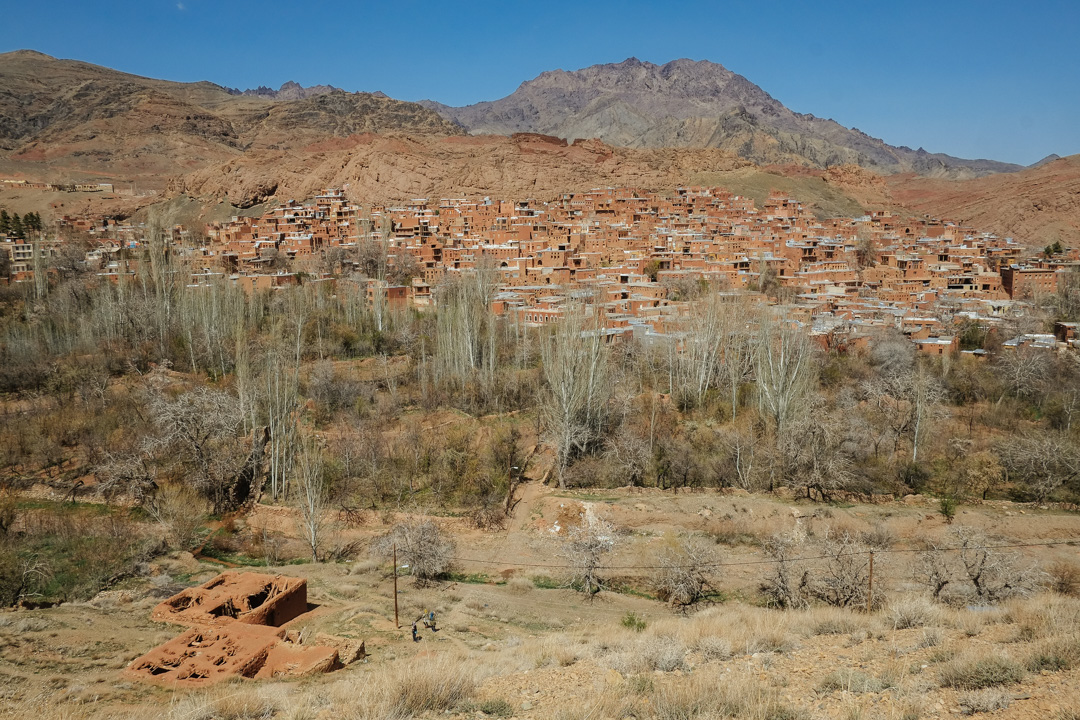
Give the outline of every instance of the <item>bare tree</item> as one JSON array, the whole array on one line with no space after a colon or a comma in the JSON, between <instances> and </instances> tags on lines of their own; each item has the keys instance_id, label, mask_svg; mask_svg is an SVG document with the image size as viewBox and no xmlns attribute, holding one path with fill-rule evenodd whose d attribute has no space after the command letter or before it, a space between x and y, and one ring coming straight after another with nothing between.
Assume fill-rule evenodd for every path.
<instances>
[{"instance_id":1,"label":"bare tree","mask_svg":"<svg viewBox=\"0 0 1080 720\"><path fill-rule=\"evenodd\" d=\"M806 333L788 323L762 317L755 358L755 372L760 411L771 420L776 437L782 437L787 425L797 413L805 409L805 400L812 388L815 372L813 364L813 351Z\"/></svg>"},{"instance_id":2,"label":"bare tree","mask_svg":"<svg viewBox=\"0 0 1080 720\"><path fill-rule=\"evenodd\" d=\"M652 573L651 583L659 599L668 602L673 606L684 608L706 598L712 588L712 577L716 564L715 553L704 545L685 539L677 539L666 544L657 555L656 562L658 566Z\"/></svg>"},{"instance_id":3,"label":"bare tree","mask_svg":"<svg viewBox=\"0 0 1080 720\"><path fill-rule=\"evenodd\" d=\"M763 543L763 550L774 562L769 573L759 587L768 604L774 607L789 609L801 609L808 606L810 594L808 586L811 579L809 571L803 565L799 557L804 547L804 539L799 533L773 535Z\"/></svg>"},{"instance_id":4,"label":"bare tree","mask_svg":"<svg viewBox=\"0 0 1080 720\"><path fill-rule=\"evenodd\" d=\"M1036 591L1042 574L1031 563L1013 552L995 547L985 534L964 526L954 526L951 535L951 545L943 546L927 540L916 561L915 580L930 589L935 599L950 603L997 603L1012 597L1026 595Z\"/></svg>"},{"instance_id":5,"label":"bare tree","mask_svg":"<svg viewBox=\"0 0 1080 720\"><path fill-rule=\"evenodd\" d=\"M830 413L819 403L815 403L815 412L801 414L789 422L787 432L777 439L777 449L784 480L793 486L804 488L809 499L815 491L824 502L830 500L833 493L846 488L851 478L851 460L845 447L846 437L845 419L842 413Z\"/></svg>"},{"instance_id":6,"label":"bare tree","mask_svg":"<svg viewBox=\"0 0 1080 720\"><path fill-rule=\"evenodd\" d=\"M570 572L567 584L591 596L603 589L604 582L600 577L600 571L605 558L616 550L618 544L615 526L595 514L587 508L581 519L581 523L567 530L558 555L568 561Z\"/></svg>"},{"instance_id":7,"label":"bare tree","mask_svg":"<svg viewBox=\"0 0 1080 720\"><path fill-rule=\"evenodd\" d=\"M909 366L884 369L877 376L863 385L869 408L876 421L875 425L883 429L883 433L892 437L894 454L898 453L902 439L909 438L912 450L912 462L917 461L919 450L933 423L941 414L941 404L945 394L940 384L923 363L911 362Z\"/></svg>"},{"instance_id":8,"label":"bare tree","mask_svg":"<svg viewBox=\"0 0 1080 720\"><path fill-rule=\"evenodd\" d=\"M848 532L837 534L827 533L820 545L821 554L825 556L823 567L809 586L812 594L820 600L836 607L855 608L865 608L868 600L870 555L871 548ZM870 601L874 608L884 605L884 593L876 589ZM880 570L876 577L882 577Z\"/></svg>"},{"instance_id":9,"label":"bare tree","mask_svg":"<svg viewBox=\"0 0 1080 720\"><path fill-rule=\"evenodd\" d=\"M247 499L246 489L239 486L240 474L248 455L244 441L239 434L243 419L237 399L229 393L206 387L200 387L171 399L160 392L152 393L148 402L150 413L158 431L147 451L152 455L167 457L175 469L183 473L197 490L210 500L216 513L222 513L236 507Z\"/></svg>"},{"instance_id":10,"label":"bare tree","mask_svg":"<svg viewBox=\"0 0 1080 720\"><path fill-rule=\"evenodd\" d=\"M321 550L324 544L328 521L327 516L330 506L328 485L324 470L322 450L316 437L307 437L302 440L295 467L296 481L296 499L299 512L297 523L300 533L311 552L312 562L319 562Z\"/></svg>"},{"instance_id":11,"label":"bare tree","mask_svg":"<svg viewBox=\"0 0 1080 720\"><path fill-rule=\"evenodd\" d=\"M703 300L688 304L688 315L683 321L677 345L672 345L673 356L671 361L675 390L681 406L687 407L702 406L709 389L715 386L718 378L721 361L721 349L724 338L724 329L721 319L725 313L719 295L713 294Z\"/></svg>"},{"instance_id":12,"label":"bare tree","mask_svg":"<svg viewBox=\"0 0 1080 720\"><path fill-rule=\"evenodd\" d=\"M999 444L997 452L1010 478L1023 482L1038 502L1042 502L1066 482L1072 481L1080 475L1080 448L1067 433L1045 430L1037 432L1029 432Z\"/></svg>"},{"instance_id":13,"label":"bare tree","mask_svg":"<svg viewBox=\"0 0 1080 720\"><path fill-rule=\"evenodd\" d=\"M762 312L743 297L733 300L726 300L721 318L723 329L723 338L722 359L720 371L728 390L731 404L732 421L736 420L738 413L739 393L742 386L753 378L755 363L755 345L751 323L762 316Z\"/></svg>"},{"instance_id":14,"label":"bare tree","mask_svg":"<svg viewBox=\"0 0 1080 720\"><path fill-rule=\"evenodd\" d=\"M1027 346L1019 346L1012 350L1002 350L994 361L1007 387L1016 397L1031 397L1037 394L1048 377L1050 366L1049 358L1043 351Z\"/></svg>"},{"instance_id":15,"label":"bare tree","mask_svg":"<svg viewBox=\"0 0 1080 720\"><path fill-rule=\"evenodd\" d=\"M583 452L601 436L604 419L605 404L609 394L609 359L602 328L595 313L589 318L579 306L567 305L565 315L542 345L543 373L547 387L541 410L548 439L555 448L557 475L560 487L565 487L566 470L574 452Z\"/></svg>"},{"instance_id":16,"label":"bare tree","mask_svg":"<svg viewBox=\"0 0 1080 720\"><path fill-rule=\"evenodd\" d=\"M396 546L399 567L403 567L422 584L432 582L447 573L453 567L456 544L453 539L446 536L435 523L429 520L397 524L374 544L373 549L376 555L389 559L392 555Z\"/></svg>"}]
</instances>

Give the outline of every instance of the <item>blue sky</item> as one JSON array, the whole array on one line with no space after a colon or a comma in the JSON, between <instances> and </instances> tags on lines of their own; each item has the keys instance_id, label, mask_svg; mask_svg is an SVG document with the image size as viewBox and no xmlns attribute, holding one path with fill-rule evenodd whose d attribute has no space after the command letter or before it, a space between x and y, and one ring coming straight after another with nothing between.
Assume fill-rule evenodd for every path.
<instances>
[{"instance_id":1,"label":"blue sky","mask_svg":"<svg viewBox=\"0 0 1080 720\"><path fill-rule=\"evenodd\" d=\"M401 100L433 99L455 105L500 98L547 69L572 69L634 57L658 63L682 57L711 60L747 77L793 110L831 118L893 143L966 157L985 157L1028 165L1051 153L1080 153L1080 0L859 1L817 2L806 0L674 2L467 2L312 2L203 0L52 0L6 4L0 51L28 48L142 75L180 81L206 80L233 87L277 86L290 79L305 85L325 83L356 91L381 90Z\"/></svg>"}]
</instances>

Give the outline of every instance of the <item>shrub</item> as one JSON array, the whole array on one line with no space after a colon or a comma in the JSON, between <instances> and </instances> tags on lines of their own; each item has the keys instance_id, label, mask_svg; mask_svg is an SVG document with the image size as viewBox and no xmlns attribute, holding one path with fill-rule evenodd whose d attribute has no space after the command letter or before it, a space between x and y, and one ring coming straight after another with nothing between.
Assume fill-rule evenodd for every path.
<instances>
[{"instance_id":1,"label":"shrub","mask_svg":"<svg viewBox=\"0 0 1080 720\"><path fill-rule=\"evenodd\" d=\"M532 576L531 580L534 586L539 589L558 589L563 586L555 579L545 575Z\"/></svg>"},{"instance_id":2,"label":"shrub","mask_svg":"<svg viewBox=\"0 0 1080 720\"><path fill-rule=\"evenodd\" d=\"M1015 553L1007 552L995 547L983 533L959 525L951 531L954 538L953 548L959 552L947 552L928 541L923 543L923 551L917 556L915 580L929 589L934 599L954 604L976 601L980 603L997 603L1012 597L1028 595L1037 588L1040 572Z\"/></svg>"},{"instance_id":3,"label":"shrub","mask_svg":"<svg viewBox=\"0 0 1080 720\"><path fill-rule=\"evenodd\" d=\"M1080 638L1073 637L1071 638L1058 638L1043 642L1036 648L1026 663L1029 671L1040 672L1044 670L1053 672L1073 669L1080 665Z\"/></svg>"},{"instance_id":4,"label":"shrub","mask_svg":"<svg viewBox=\"0 0 1080 720\"><path fill-rule=\"evenodd\" d=\"M1060 594L1073 597L1080 597L1080 566L1064 561L1059 561L1050 566L1048 570L1050 589Z\"/></svg>"},{"instance_id":5,"label":"shrub","mask_svg":"<svg viewBox=\"0 0 1080 720\"><path fill-rule=\"evenodd\" d=\"M883 526L879 525L871 530L860 533L858 537L861 542L870 548L877 550L883 550L891 548L896 542L896 537L893 532Z\"/></svg>"},{"instance_id":6,"label":"shrub","mask_svg":"<svg viewBox=\"0 0 1080 720\"><path fill-rule=\"evenodd\" d=\"M837 691L844 691L854 693L879 692L885 688L885 684L879 680L869 675L859 671L850 669L843 669L830 673L819 685L819 690L824 692Z\"/></svg>"},{"instance_id":7,"label":"shrub","mask_svg":"<svg viewBox=\"0 0 1080 720\"><path fill-rule=\"evenodd\" d=\"M731 643L726 638L714 637L710 636L701 638L697 644L697 648L705 660L725 660L731 658L733 654Z\"/></svg>"},{"instance_id":8,"label":"shrub","mask_svg":"<svg viewBox=\"0 0 1080 720\"><path fill-rule=\"evenodd\" d=\"M618 543L616 528L609 522L587 511L581 523L567 531L558 554L569 563L570 575L567 585L580 590L588 595L594 595L602 589L604 582L599 576L605 556L615 551Z\"/></svg>"},{"instance_id":9,"label":"shrub","mask_svg":"<svg viewBox=\"0 0 1080 720\"><path fill-rule=\"evenodd\" d=\"M1007 691L996 688L989 688L961 694L958 698L958 702L965 714L988 713L1008 708L1011 703L1012 695Z\"/></svg>"},{"instance_id":10,"label":"shrub","mask_svg":"<svg viewBox=\"0 0 1080 720\"><path fill-rule=\"evenodd\" d=\"M801 549L800 539L794 536L787 536L778 534L768 539L763 545L766 554L776 561L770 575L760 584L760 590L765 597L766 604L772 607L791 609L805 608L809 605L807 587L809 580L808 572L804 571L800 574L800 569L796 559Z\"/></svg>"},{"instance_id":11,"label":"shrub","mask_svg":"<svg viewBox=\"0 0 1080 720\"><path fill-rule=\"evenodd\" d=\"M509 591L515 594L525 594L531 591L535 584L527 578L519 577L513 577L507 583L507 587Z\"/></svg>"},{"instance_id":12,"label":"shrub","mask_svg":"<svg viewBox=\"0 0 1080 720\"><path fill-rule=\"evenodd\" d=\"M487 700L477 704L477 709L488 716L504 718L513 717L514 710L510 703L503 699L498 699Z\"/></svg>"},{"instance_id":13,"label":"shrub","mask_svg":"<svg viewBox=\"0 0 1080 720\"><path fill-rule=\"evenodd\" d=\"M646 628L647 624L644 618L638 616L633 611L629 611L622 617L621 624L627 628L639 632L643 631Z\"/></svg>"},{"instance_id":14,"label":"shrub","mask_svg":"<svg viewBox=\"0 0 1080 720\"><path fill-rule=\"evenodd\" d=\"M685 657L685 648L678 639L670 636L658 636L647 641L642 649L643 656L650 669L665 672L670 672L683 668Z\"/></svg>"},{"instance_id":15,"label":"shrub","mask_svg":"<svg viewBox=\"0 0 1080 720\"><path fill-rule=\"evenodd\" d=\"M939 617L939 609L922 597L907 597L890 602L886 615L896 630L922 627L935 622Z\"/></svg>"},{"instance_id":16,"label":"shrub","mask_svg":"<svg viewBox=\"0 0 1080 720\"><path fill-rule=\"evenodd\" d=\"M1014 661L1005 657L985 656L981 657L958 658L945 666L940 670L940 681L942 686L966 690L976 690L1021 682L1025 674L1024 668Z\"/></svg>"},{"instance_id":17,"label":"shrub","mask_svg":"<svg viewBox=\"0 0 1080 720\"><path fill-rule=\"evenodd\" d=\"M951 524L955 518L957 506L957 502L955 498L944 496L939 501L939 512L945 520L947 524Z\"/></svg>"}]
</instances>

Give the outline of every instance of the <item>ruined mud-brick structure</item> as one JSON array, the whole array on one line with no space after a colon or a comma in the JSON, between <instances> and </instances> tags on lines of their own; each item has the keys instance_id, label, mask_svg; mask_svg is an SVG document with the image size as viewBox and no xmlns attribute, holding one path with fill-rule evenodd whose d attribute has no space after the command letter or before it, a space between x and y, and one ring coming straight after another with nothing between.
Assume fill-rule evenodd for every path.
<instances>
[{"instance_id":1,"label":"ruined mud-brick structure","mask_svg":"<svg viewBox=\"0 0 1080 720\"><path fill-rule=\"evenodd\" d=\"M284 625L307 612L306 580L302 579L251 573L226 572L200 586L190 588L159 604L152 613L153 619L191 626L185 632L134 661L126 671L136 678L160 684L194 686L209 684L231 677L263 678L306 675L330 671L364 656L364 642L323 635L317 635L318 645L300 645L297 633L288 631Z\"/></svg>"},{"instance_id":2,"label":"ruined mud-brick structure","mask_svg":"<svg viewBox=\"0 0 1080 720\"><path fill-rule=\"evenodd\" d=\"M183 591L159 604L152 613L152 619L185 625L200 626L220 626L235 622L247 624L279 627L307 611L307 587L304 579L253 573L226 572L203 584Z\"/></svg>"}]
</instances>

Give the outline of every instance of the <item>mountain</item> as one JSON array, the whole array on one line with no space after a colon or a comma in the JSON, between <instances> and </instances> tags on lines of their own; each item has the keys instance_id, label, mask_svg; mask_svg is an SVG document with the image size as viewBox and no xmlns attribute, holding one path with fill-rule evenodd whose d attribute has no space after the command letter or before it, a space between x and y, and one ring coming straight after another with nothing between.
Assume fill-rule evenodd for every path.
<instances>
[{"instance_id":1,"label":"mountain","mask_svg":"<svg viewBox=\"0 0 1080 720\"><path fill-rule=\"evenodd\" d=\"M229 94L236 95L252 96L274 100L299 100L341 90L331 85L318 85L306 88L293 81L287 81L277 90L264 86L253 89L242 90L231 88L224 88Z\"/></svg>"},{"instance_id":2,"label":"mountain","mask_svg":"<svg viewBox=\"0 0 1080 720\"><path fill-rule=\"evenodd\" d=\"M1061 159L1061 156L1053 153L1032 164L1027 167L1032 168L1037 168L1057 160Z\"/></svg>"},{"instance_id":3,"label":"mountain","mask_svg":"<svg viewBox=\"0 0 1080 720\"><path fill-rule=\"evenodd\" d=\"M211 82L181 83L141 77L82 62L56 59L30 50L0 54L0 173L53 181L115 178L138 182L142 187L161 188L169 177L237 157L261 148L289 148L364 132L447 136L463 131L431 111L416 104L367 93L347 93L336 89L306 96L287 83L273 100L255 95L236 95Z\"/></svg>"},{"instance_id":4,"label":"mountain","mask_svg":"<svg viewBox=\"0 0 1080 720\"><path fill-rule=\"evenodd\" d=\"M714 62L681 59L659 65L632 58L616 64L595 65L578 71L550 71L522 84L514 93L502 99L463 107L451 107L430 101L420 102L473 134L541 133L569 139L596 138L613 145L628 147L708 147L726 149L758 164L797 164L820 168L851 163L883 173L912 172L926 176L965 177L1019 170L1021 166L987 160L968 160L892 145L830 120L793 112L752 82Z\"/></svg>"},{"instance_id":5,"label":"mountain","mask_svg":"<svg viewBox=\"0 0 1080 720\"><path fill-rule=\"evenodd\" d=\"M1041 163L1016 173L994 175L961 181L950 181L905 175L897 175L885 178L892 200L907 209L970 224L977 228L1013 237L1030 246L1040 248L1058 241L1067 246L1080 247L1080 154Z\"/></svg>"}]
</instances>

